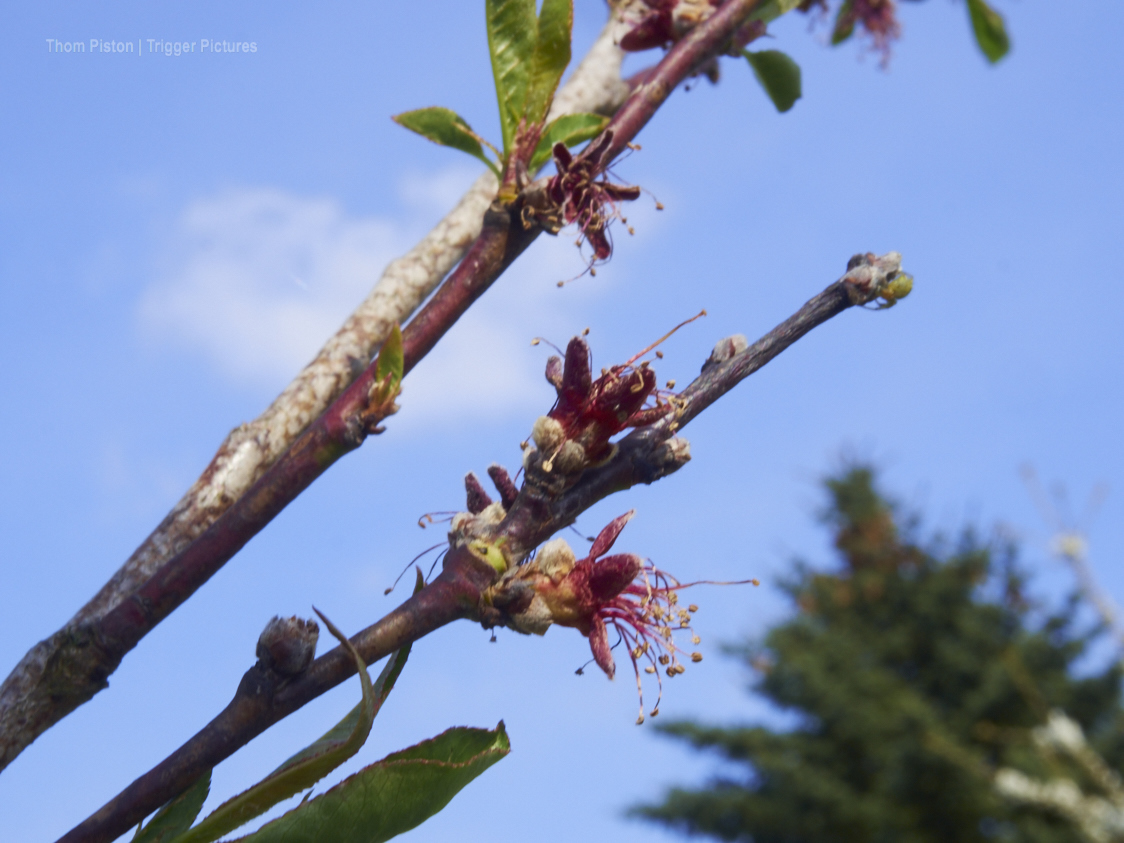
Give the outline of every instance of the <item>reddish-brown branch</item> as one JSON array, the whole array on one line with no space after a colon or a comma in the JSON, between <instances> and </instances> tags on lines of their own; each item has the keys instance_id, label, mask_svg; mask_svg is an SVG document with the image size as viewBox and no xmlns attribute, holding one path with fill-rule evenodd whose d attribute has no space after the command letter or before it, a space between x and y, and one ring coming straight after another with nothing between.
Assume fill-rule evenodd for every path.
<instances>
[{"instance_id":1,"label":"reddish-brown branch","mask_svg":"<svg viewBox=\"0 0 1124 843\"><path fill-rule=\"evenodd\" d=\"M878 291L867 289L857 294L847 275L805 304L799 311L746 349L705 369L679 396L690 401L677 416L634 431L618 443L613 457L600 466L586 470L574 486L553 498L525 484L495 532L515 547L532 548L574 521L582 512L609 495L641 483L648 484L677 470L690 458L685 441L674 437L677 429L814 328ZM222 713L158 766L139 778L113 800L61 839L59 843L101 843L119 836L262 731L355 673L354 663L339 646L313 662L308 671L288 682L257 665L246 673L233 700ZM459 546L447 554L442 575L393 612L350 640L367 663L373 663L399 647L459 618L481 619L480 595L496 578L495 571Z\"/></svg>"},{"instance_id":2,"label":"reddish-brown branch","mask_svg":"<svg viewBox=\"0 0 1124 843\"><path fill-rule=\"evenodd\" d=\"M761 4L762 0L728 0L704 21L673 46L655 68L643 80L610 121L605 131L613 131L613 139L603 157L607 165L628 146L679 84L723 52L743 22Z\"/></svg>"},{"instance_id":3,"label":"reddish-brown branch","mask_svg":"<svg viewBox=\"0 0 1124 843\"><path fill-rule=\"evenodd\" d=\"M187 743L146 774L141 776L101 809L61 838L59 843L108 843L135 826L145 817L264 730L356 673L353 659L339 646L314 661L307 671L290 681L259 664L246 671L230 704ZM481 593L495 578L494 570L464 552L449 555L446 567L438 578L380 621L350 639L365 663L372 664L400 648L449 623L474 613Z\"/></svg>"},{"instance_id":4,"label":"reddish-brown branch","mask_svg":"<svg viewBox=\"0 0 1124 843\"><path fill-rule=\"evenodd\" d=\"M126 600L95 621L57 634L56 649L35 691L43 700L23 700L27 714L20 727L29 741L107 686L107 679L130 649L209 578L332 463L361 444L367 433L361 420L374 374L373 363L290 447L240 499L228 508L202 535L175 556ZM407 372L429 351L459 317L540 233L536 227L526 231L515 211L493 203L481 233L460 264L405 329L404 340ZM644 84L634 90L607 129L613 131L612 149L619 151L639 133L674 88L702 64L718 55L759 0L730 0L667 53ZM603 159L605 166L613 159L611 154Z\"/></svg>"}]
</instances>

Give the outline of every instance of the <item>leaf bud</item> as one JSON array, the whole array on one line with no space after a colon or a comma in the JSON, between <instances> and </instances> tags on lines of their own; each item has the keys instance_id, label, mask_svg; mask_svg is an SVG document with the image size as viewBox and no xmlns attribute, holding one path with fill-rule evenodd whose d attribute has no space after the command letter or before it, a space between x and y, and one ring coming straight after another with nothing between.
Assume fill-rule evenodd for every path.
<instances>
[{"instance_id":1,"label":"leaf bud","mask_svg":"<svg viewBox=\"0 0 1124 843\"><path fill-rule=\"evenodd\" d=\"M313 620L306 620L293 616L287 619L276 616L268 622L257 643L256 654L261 665L283 676L289 677L298 675L306 670L314 658L319 632L318 624Z\"/></svg>"}]
</instances>

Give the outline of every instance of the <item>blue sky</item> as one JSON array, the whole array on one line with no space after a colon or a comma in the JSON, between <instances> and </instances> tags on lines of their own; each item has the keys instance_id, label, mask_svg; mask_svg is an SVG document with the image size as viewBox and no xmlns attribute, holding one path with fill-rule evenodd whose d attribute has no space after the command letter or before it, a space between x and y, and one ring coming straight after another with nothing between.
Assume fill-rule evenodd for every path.
<instances>
[{"instance_id":1,"label":"blue sky","mask_svg":"<svg viewBox=\"0 0 1124 843\"><path fill-rule=\"evenodd\" d=\"M552 402L534 335L561 343L587 326L597 366L621 361L703 306L711 314L668 341L658 374L687 382L719 336L763 333L838 276L853 252L900 250L917 281L913 296L890 312L848 312L802 341L687 428L694 460L675 477L602 503L579 524L589 534L629 507L639 512L617 544L686 579L762 577L761 589L699 589L697 626L708 658L668 686L662 714L722 721L778 717L743 692L749 678L716 645L759 633L789 610L773 585L795 556L830 563L827 540L815 522L820 478L849 453L882 465L885 486L940 531L1005 524L1020 535L1041 596L1061 596L1072 583L1045 550L1049 533L1017 473L1027 461L1081 502L1098 481L1113 489L1090 526L1091 561L1104 588L1124 601L1124 455L1120 443L1124 365L1124 167L1119 156L1124 110L1124 9L1109 0L1070 4L996 3L1007 16L1015 49L999 67L988 67L972 42L961 2L902 3L903 35L887 71L855 44L832 50L802 16L778 22L775 43L803 66L805 98L778 117L742 63L726 59L722 82L675 93L616 173L660 197L635 203L611 264L559 291L554 284L583 268L570 237L541 238L411 377L387 432L335 467L126 659L106 691L38 740L0 776L6 840L53 840L195 732L230 698L269 616L324 610L343 630L358 631L394 605L382 592L410 558L442 537L416 528L420 513L462 506L462 474L497 461L515 466L530 425ZM0 54L0 273L4 395L0 432L9 444L0 481L1 662L12 666L31 644L54 631L105 581L193 481L230 427L256 416L372 285L385 263L409 247L478 175L478 164L399 129L388 115L429 104L452 106L487 136L498 136L480 3L47 3L8 8L6 48ZM508 725L514 752L406 840L572 840L575 833L627 841L673 839L620 816L624 807L674 782L701 780L713 766L636 726L632 680L572 674L588 655L584 640L563 629L533 640L459 624L422 641L353 769L453 725ZM304 709L216 770L212 804L265 773L348 710L359 692L352 682ZM169 56L147 53L147 39L254 41L256 53ZM49 53L46 39L142 41L143 54ZM602 4L578 0L576 51L601 27Z\"/></svg>"}]
</instances>

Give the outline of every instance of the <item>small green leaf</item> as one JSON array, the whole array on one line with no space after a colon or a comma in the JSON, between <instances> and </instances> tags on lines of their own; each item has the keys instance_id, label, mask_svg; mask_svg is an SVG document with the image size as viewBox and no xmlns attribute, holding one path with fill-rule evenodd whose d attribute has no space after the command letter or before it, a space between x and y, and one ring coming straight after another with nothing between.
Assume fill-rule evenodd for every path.
<instances>
[{"instance_id":1,"label":"small green leaf","mask_svg":"<svg viewBox=\"0 0 1124 843\"><path fill-rule=\"evenodd\" d=\"M225 802L200 823L176 839L174 843L209 843L244 824L280 802L310 787L356 753L367 739L375 716L396 682L409 654L409 647L402 648L390 656L376 683L372 684L364 662L345 637L323 614L317 613L329 630L349 652L355 662L362 687L362 701L335 726L314 743L291 757L259 783Z\"/></svg>"},{"instance_id":2,"label":"small green leaf","mask_svg":"<svg viewBox=\"0 0 1124 843\"><path fill-rule=\"evenodd\" d=\"M430 740L391 755L365 768L325 793L306 802L248 836L240 839L241 843L381 843L416 826L442 809L460 790L511 750L502 721L495 730L453 728Z\"/></svg>"},{"instance_id":3,"label":"small green leaf","mask_svg":"<svg viewBox=\"0 0 1124 843\"><path fill-rule=\"evenodd\" d=\"M856 17L852 14L853 0L845 0L837 12L830 41L832 46L836 46L848 40L853 35Z\"/></svg>"},{"instance_id":4,"label":"small green leaf","mask_svg":"<svg viewBox=\"0 0 1124 843\"><path fill-rule=\"evenodd\" d=\"M968 7L975 38L981 50L992 64L996 63L1009 52L1010 44L1002 16L991 8L984 0L968 0Z\"/></svg>"},{"instance_id":5,"label":"small green leaf","mask_svg":"<svg viewBox=\"0 0 1124 843\"><path fill-rule=\"evenodd\" d=\"M757 79L779 112L785 112L791 109L796 101L801 97L801 70L794 60L782 52L773 50L754 52L743 50L743 54L749 63Z\"/></svg>"},{"instance_id":6,"label":"small green leaf","mask_svg":"<svg viewBox=\"0 0 1124 843\"><path fill-rule=\"evenodd\" d=\"M186 831L198 815L208 795L212 771L208 771L186 791L160 808L148 823L139 829L131 843L165 843Z\"/></svg>"},{"instance_id":7,"label":"small green leaf","mask_svg":"<svg viewBox=\"0 0 1124 843\"><path fill-rule=\"evenodd\" d=\"M801 0L768 0L768 2L760 4L754 12L750 14L748 21L760 21L767 24L784 14L794 9L800 5Z\"/></svg>"},{"instance_id":8,"label":"small green leaf","mask_svg":"<svg viewBox=\"0 0 1124 843\"><path fill-rule=\"evenodd\" d=\"M529 124L541 124L545 119L562 75L571 58L571 32L573 20L573 0L543 0L541 11L538 18L536 43L530 69L526 102L523 114Z\"/></svg>"},{"instance_id":9,"label":"small green leaf","mask_svg":"<svg viewBox=\"0 0 1124 843\"><path fill-rule=\"evenodd\" d=\"M537 39L538 23L535 12L535 0L486 0L486 14L489 48L495 83L505 155L511 150L515 130L524 112L532 60Z\"/></svg>"},{"instance_id":10,"label":"small green leaf","mask_svg":"<svg viewBox=\"0 0 1124 843\"><path fill-rule=\"evenodd\" d=\"M451 110L443 107L430 107L406 112L393 116L392 119L400 125L425 137L433 142L463 151L482 161L499 176L499 169L484 153L481 139L461 117Z\"/></svg>"},{"instance_id":11,"label":"small green leaf","mask_svg":"<svg viewBox=\"0 0 1124 843\"><path fill-rule=\"evenodd\" d=\"M541 139L529 163L529 170L534 173L550 159L554 145L559 142L571 147L596 137L608 123L608 117L590 113L579 113L559 117L549 123L545 128Z\"/></svg>"},{"instance_id":12,"label":"small green leaf","mask_svg":"<svg viewBox=\"0 0 1124 843\"><path fill-rule=\"evenodd\" d=\"M396 323L391 332L381 347L377 360L375 378L380 382L390 375L392 389L397 387L402 381L404 370L404 353L402 331Z\"/></svg>"}]
</instances>

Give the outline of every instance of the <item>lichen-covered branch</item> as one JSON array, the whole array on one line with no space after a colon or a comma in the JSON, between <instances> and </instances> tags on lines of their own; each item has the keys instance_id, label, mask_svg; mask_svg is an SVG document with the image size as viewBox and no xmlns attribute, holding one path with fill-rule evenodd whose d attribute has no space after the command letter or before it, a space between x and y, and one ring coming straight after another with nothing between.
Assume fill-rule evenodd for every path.
<instances>
[{"instance_id":1,"label":"lichen-covered branch","mask_svg":"<svg viewBox=\"0 0 1124 843\"><path fill-rule=\"evenodd\" d=\"M238 462L213 471L221 477L238 478L239 497L229 500L220 497L218 506L175 540L158 528L161 563L131 590L121 590L99 614L81 614L60 632L33 648L0 689L0 770L33 739L106 686L108 678L123 657L144 635L193 593L270 520L339 457L358 446L371 431L363 421L374 375L369 364L302 433L294 422L292 444L262 472L247 468L262 461ZM407 371L421 359L469 306L542 231L521 212L522 197L511 207L494 201L484 216L484 226L454 272L404 330ZM675 87L725 48L740 24L761 0L730 0L671 49L622 106L624 120L612 119L601 140L590 147L624 149ZM616 94L617 85L588 84L591 89ZM599 155L596 168L602 171L611 163L613 155ZM611 63L612 51L602 44L598 61ZM360 358L353 363L357 369L365 362Z\"/></svg>"},{"instance_id":2,"label":"lichen-covered branch","mask_svg":"<svg viewBox=\"0 0 1124 843\"><path fill-rule=\"evenodd\" d=\"M90 602L81 608L61 631L33 646L0 687L0 771L43 731L82 702L81 695L66 691L67 678L52 680L64 688L60 705L45 700L42 691L48 668L64 648L92 644L82 630L132 595L141 585L198 538L263 475L268 468L346 388L365 367L395 324L403 323L458 262L481 232L483 216L496 192L496 179L486 171L446 216L413 249L389 264L368 297L260 417L233 429L199 479ZM550 117L576 112L614 113L629 93L620 75L619 23L615 18L608 23L593 46L555 98Z\"/></svg>"}]
</instances>

